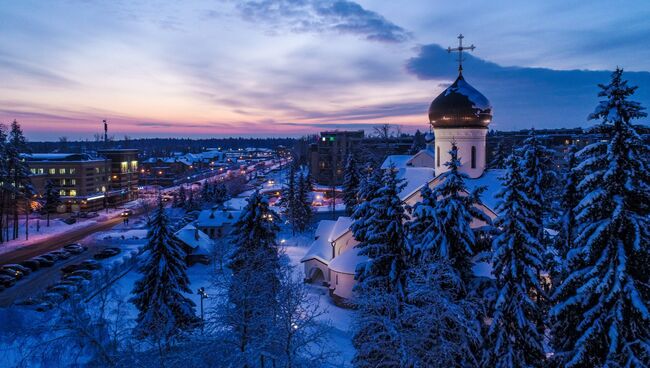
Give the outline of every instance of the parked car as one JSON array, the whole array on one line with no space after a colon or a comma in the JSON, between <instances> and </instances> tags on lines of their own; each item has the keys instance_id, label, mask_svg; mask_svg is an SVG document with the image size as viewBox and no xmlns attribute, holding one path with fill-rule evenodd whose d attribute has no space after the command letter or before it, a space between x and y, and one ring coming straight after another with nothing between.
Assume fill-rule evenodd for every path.
<instances>
[{"instance_id":1,"label":"parked car","mask_svg":"<svg viewBox=\"0 0 650 368\"><path fill-rule=\"evenodd\" d=\"M0 274L0 284L6 288L8 288L14 285L16 282L17 281L15 277L3 274Z\"/></svg>"},{"instance_id":2,"label":"parked car","mask_svg":"<svg viewBox=\"0 0 650 368\"><path fill-rule=\"evenodd\" d=\"M70 218L63 219L60 221L64 221L63 222L69 225L71 225L77 222L78 221L74 218L70 217Z\"/></svg>"},{"instance_id":3,"label":"parked car","mask_svg":"<svg viewBox=\"0 0 650 368\"><path fill-rule=\"evenodd\" d=\"M55 254L51 253L47 253L40 256L38 256L47 259L51 260L49 261L55 262L59 260L59 256L58 256Z\"/></svg>"},{"instance_id":4,"label":"parked car","mask_svg":"<svg viewBox=\"0 0 650 368\"><path fill-rule=\"evenodd\" d=\"M66 299L73 295L76 291L76 287L69 285L67 285L58 283L54 285L47 288L48 291L58 293L64 296L65 300Z\"/></svg>"},{"instance_id":5,"label":"parked car","mask_svg":"<svg viewBox=\"0 0 650 368\"><path fill-rule=\"evenodd\" d=\"M88 248L83 246L77 245L69 245L62 248L66 251L72 254L79 254L84 252L84 251Z\"/></svg>"},{"instance_id":6,"label":"parked car","mask_svg":"<svg viewBox=\"0 0 650 368\"><path fill-rule=\"evenodd\" d=\"M87 217L90 218L94 218L99 216L100 215L96 212L89 212L88 214L87 212Z\"/></svg>"},{"instance_id":7,"label":"parked car","mask_svg":"<svg viewBox=\"0 0 650 368\"><path fill-rule=\"evenodd\" d=\"M83 269L94 270L100 269L102 267L101 264L94 260L89 259L83 261L79 264Z\"/></svg>"},{"instance_id":8,"label":"parked car","mask_svg":"<svg viewBox=\"0 0 650 368\"><path fill-rule=\"evenodd\" d=\"M80 265L81 264L70 264L72 265L67 265L63 267L62 267L60 271L65 274L68 274L78 270L83 269Z\"/></svg>"},{"instance_id":9,"label":"parked car","mask_svg":"<svg viewBox=\"0 0 650 368\"><path fill-rule=\"evenodd\" d=\"M0 268L0 275L4 275L12 277L17 280L20 280L24 275L21 271L12 269L4 268Z\"/></svg>"},{"instance_id":10,"label":"parked car","mask_svg":"<svg viewBox=\"0 0 650 368\"><path fill-rule=\"evenodd\" d=\"M110 248L106 248L93 256L96 259L104 259L112 257L120 253L122 249L114 247L108 247Z\"/></svg>"},{"instance_id":11,"label":"parked car","mask_svg":"<svg viewBox=\"0 0 650 368\"><path fill-rule=\"evenodd\" d=\"M70 273L71 276L79 276L87 280L93 279L92 278L92 272L88 270L77 270Z\"/></svg>"},{"instance_id":12,"label":"parked car","mask_svg":"<svg viewBox=\"0 0 650 368\"><path fill-rule=\"evenodd\" d=\"M51 258L40 256L31 259L38 262L40 267L49 267L53 266L54 262Z\"/></svg>"},{"instance_id":13,"label":"parked car","mask_svg":"<svg viewBox=\"0 0 650 368\"><path fill-rule=\"evenodd\" d=\"M30 269L33 271L40 269L40 263L36 260L35 259L31 259L19 263L21 265Z\"/></svg>"},{"instance_id":14,"label":"parked car","mask_svg":"<svg viewBox=\"0 0 650 368\"><path fill-rule=\"evenodd\" d=\"M8 264L1 267L4 269L9 269L15 271L20 271L24 276L29 275L32 271L31 269L24 266L22 266L18 264Z\"/></svg>"},{"instance_id":15,"label":"parked car","mask_svg":"<svg viewBox=\"0 0 650 368\"><path fill-rule=\"evenodd\" d=\"M73 282L79 285L83 285L85 286L89 281L86 279L80 276L65 275L63 279L65 281Z\"/></svg>"},{"instance_id":16,"label":"parked car","mask_svg":"<svg viewBox=\"0 0 650 368\"><path fill-rule=\"evenodd\" d=\"M44 301L35 307L35 310L40 312L44 312L49 310L53 308L53 303L49 301Z\"/></svg>"},{"instance_id":17,"label":"parked car","mask_svg":"<svg viewBox=\"0 0 650 368\"><path fill-rule=\"evenodd\" d=\"M49 253L55 255L59 258L57 259L64 259L64 260L69 258L73 255L71 253L64 250L59 250Z\"/></svg>"}]
</instances>

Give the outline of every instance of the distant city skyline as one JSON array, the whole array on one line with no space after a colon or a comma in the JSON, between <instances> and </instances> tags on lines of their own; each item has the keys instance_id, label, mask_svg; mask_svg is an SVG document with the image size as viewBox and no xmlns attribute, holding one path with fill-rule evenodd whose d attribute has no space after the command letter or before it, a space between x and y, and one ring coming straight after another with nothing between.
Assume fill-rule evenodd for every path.
<instances>
[{"instance_id":1,"label":"distant city skyline","mask_svg":"<svg viewBox=\"0 0 650 368\"><path fill-rule=\"evenodd\" d=\"M126 1L67 0L54 2L36 1L5 2L0 9L0 122L7 124L17 118L30 140L82 139L103 133L102 119L109 120L109 135L139 137L299 136L329 129L369 129L381 123L400 124L405 132L428 130L427 106L456 76L456 56L446 53L447 46L456 46L458 33L464 33L466 44L476 44L476 51L466 56L464 76L491 101L495 112L491 129L503 130L589 126L586 118L597 104L598 83L608 83L610 71L619 65L631 83L640 87L633 98L650 109L650 23L650 2L639 0L620 4L609 1L549 1L536 4L493 1L488 4L476 2L408 1L293 0L148 2L139 5Z\"/></svg>"}]
</instances>

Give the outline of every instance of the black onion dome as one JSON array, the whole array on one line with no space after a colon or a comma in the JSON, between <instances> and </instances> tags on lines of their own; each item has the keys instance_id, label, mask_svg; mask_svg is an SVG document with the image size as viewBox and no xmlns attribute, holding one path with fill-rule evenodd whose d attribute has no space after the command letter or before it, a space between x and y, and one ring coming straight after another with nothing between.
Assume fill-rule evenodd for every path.
<instances>
[{"instance_id":1,"label":"black onion dome","mask_svg":"<svg viewBox=\"0 0 650 368\"><path fill-rule=\"evenodd\" d=\"M492 119L492 108L487 98L464 80L461 73L454 83L433 100L429 109L429 120L434 128L487 128Z\"/></svg>"}]
</instances>

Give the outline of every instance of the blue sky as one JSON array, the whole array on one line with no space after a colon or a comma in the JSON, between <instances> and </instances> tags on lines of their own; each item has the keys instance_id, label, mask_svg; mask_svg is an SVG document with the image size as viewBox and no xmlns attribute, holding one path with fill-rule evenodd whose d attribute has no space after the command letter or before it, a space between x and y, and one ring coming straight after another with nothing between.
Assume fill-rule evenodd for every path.
<instances>
[{"instance_id":1,"label":"blue sky","mask_svg":"<svg viewBox=\"0 0 650 368\"><path fill-rule=\"evenodd\" d=\"M427 104L456 77L456 60L443 49L456 45L458 32L477 47L465 62L465 78L490 99L494 108L493 128L501 130L587 126L586 117L597 103L597 83L607 82L609 70L621 65L632 83L640 86L635 99L650 107L650 2L646 1L355 1L342 0L214 1L102 1L96 0L16 1L0 0L0 122L21 121L29 139L88 138L101 130L101 119L108 119L115 137L166 136L198 137L239 135L250 136L297 136L325 129L368 128L381 123L401 124L404 131L427 130Z\"/></svg>"}]
</instances>

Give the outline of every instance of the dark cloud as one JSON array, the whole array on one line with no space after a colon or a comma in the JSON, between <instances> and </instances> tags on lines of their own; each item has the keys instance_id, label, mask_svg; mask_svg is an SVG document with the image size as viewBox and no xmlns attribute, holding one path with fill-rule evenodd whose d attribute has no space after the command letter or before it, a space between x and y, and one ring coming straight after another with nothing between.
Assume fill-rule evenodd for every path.
<instances>
[{"instance_id":1,"label":"dark cloud","mask_svg":"<svg viewBox=\"0 0 650 368\"><path fill-rule=\"evenodd\" d=\"M597 94L599 90L596 84L608 82L611 71L559 70L540 68L506 67L467 54L464 64L464 75L467 81L484 94L492 103L494 110L494 122L492 126L496 129L519 129L533 126L539 128L552 128L582 126L587 125L587 115L592 112L598 101ZM406 64L406 70L421 79L429 80L453 79L457 74L456 56L449 55L446 50L437 45L427 45L419 48L418 55L408 60ZM625 76L632 84L640 87L632 98L650 108L650 72L625 72Z\"/></svg>"},{"instance_id":2,"label":"dark cloud","mask_svg":"<svg viewBox=\"0 0 650 368\"><path fill-rule=\"evenodd\" d=\"M239 3L237 7L242 17L249 21L257 23L261 22L275 27L284 26L295 32L316 32L331 31L359 35L368 40L393 43L404 42L411 37L409 32L375 12L367 10L355 2L343 0L260 0L258 1L246 1Z\"/></svg>"},{"instance_id":3,"label":"dark cloud","mask_svg":"<svg viewBox=\"0 0 650 368\"><path fill-rule=\"evenodd\" d=\"M19 61L8 56L8 55L0 53L0 77L6 81L18 76L26 77L51 86L66 87L77 86L78 83L57 73L23 61Z\"/></svg>"}]
</instances>

